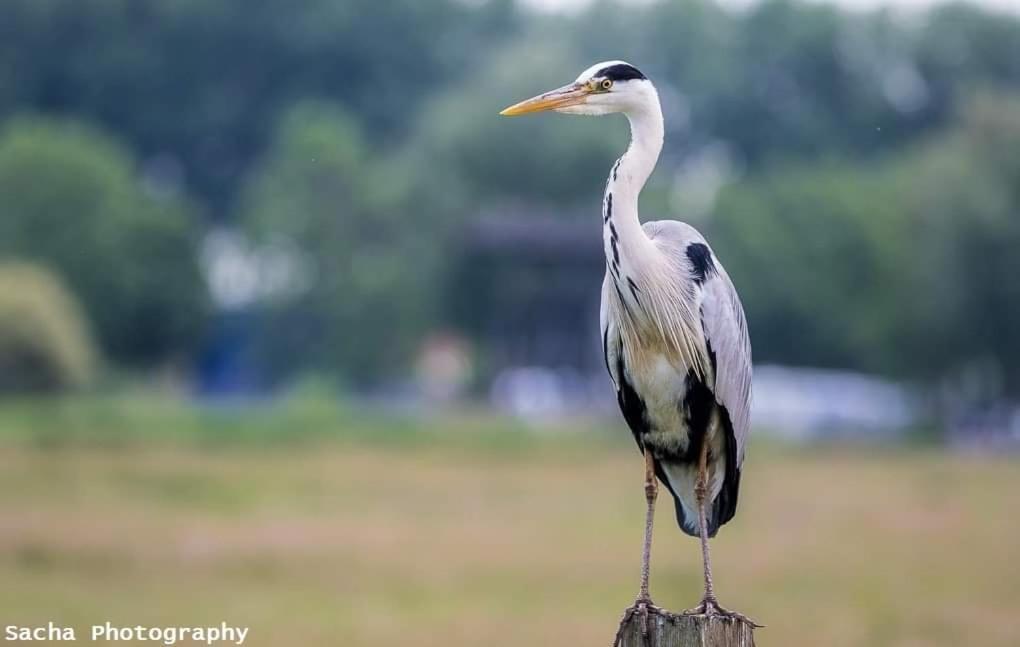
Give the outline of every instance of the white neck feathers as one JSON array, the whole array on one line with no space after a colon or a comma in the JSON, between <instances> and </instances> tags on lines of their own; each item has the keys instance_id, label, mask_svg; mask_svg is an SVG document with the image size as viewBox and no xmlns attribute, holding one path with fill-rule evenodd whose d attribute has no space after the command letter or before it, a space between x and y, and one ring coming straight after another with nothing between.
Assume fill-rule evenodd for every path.
<instances>
[{"instance_id":1,"label":"white neck feathers","mask_svg":"<svg viewBox=\"0 0 1020 647\"><path fill-rule=\"evenodd\" d=\"M610 269L620 281L626 282L627 278L637 280L643 269L644 262L658 253L642 229L638 213L639 194L655 167L662 148L664 132L663 119L657 94L650 83L640 103L625 113L631 125L631 144L613 167L607 182L603 213L605 253Z\"/></svg>"},{"instance_id":2,"label":"white neck feathers","mask_svg":"<svg viewBox=\"0 0 1020 647\"><path fill-rule=\"evenodd\" d=\"M683 270L676 261L663 254L642 229L638 213L639 194L656 166L663 145L664 127L660 104L654 88L650 85L639 104L625 113L631 125L631 145L614 166L607 182L603 214L605 256L613 287L610 297L618 311L622 335L626 336L625 352L629 355L656 348L702 374L705 366L704 343L697 314L689 306L693 299L687 283L677 280ZM628 362L640 362L639 357L629 357Z\"/></svg>"}]
</instances>

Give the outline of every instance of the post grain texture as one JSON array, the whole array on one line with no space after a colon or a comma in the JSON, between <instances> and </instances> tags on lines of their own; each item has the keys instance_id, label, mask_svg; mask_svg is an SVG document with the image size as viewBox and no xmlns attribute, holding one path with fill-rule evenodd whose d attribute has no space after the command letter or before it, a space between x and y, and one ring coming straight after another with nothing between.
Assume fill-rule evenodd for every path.
<instances>
[{"instance_id":1,"label":"post grain texture","mask_svg":"<svg viewBox=\"0 0 1020 647\"><path fill-rule=\"evenodd\" d=\"M717 616L691 615L681 615L658 609L651 609L648 616L647 627L647 637L643 631L643 620L641 614L629 610L622 620L613 647L754 647L753 624L740 620Z\"/></svg>"}]
</instances>

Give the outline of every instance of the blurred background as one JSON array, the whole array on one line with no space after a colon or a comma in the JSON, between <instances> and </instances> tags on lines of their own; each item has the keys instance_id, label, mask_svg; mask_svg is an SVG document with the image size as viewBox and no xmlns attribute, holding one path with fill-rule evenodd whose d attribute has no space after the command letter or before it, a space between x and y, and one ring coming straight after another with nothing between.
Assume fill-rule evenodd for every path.
<instances>
[{"instance_id":1,"label":"blurred background","mask_svg":"<svg viewBox=\"0 0 1020 647\"><path fill-rule=\"evenodd\" d=\"M942 4L918 0L764 1L566 0L1 0L0 23L0 602L4 624L196 625L206 622L249 626L252 645L608 645L621 611L636 594L643 510L641 462L616 407L599 351L598 302L604 264L598 218L605 176L629 135L623 119L497 118L503 106L569 81L592 62L623 57L657 83L667 119L665 152L642 200L644 219L684 219L707 235L743 297L756 357L754 428L738 516L715 543L717 586L723 603L765 622L760 645L1020 645L1020 460L1020 6L1013 0ZM699 600L700 567L696 543L681 535L664 500L656 533L652 588L658 604L682 610Z\"/></svg>"}]
</instances>

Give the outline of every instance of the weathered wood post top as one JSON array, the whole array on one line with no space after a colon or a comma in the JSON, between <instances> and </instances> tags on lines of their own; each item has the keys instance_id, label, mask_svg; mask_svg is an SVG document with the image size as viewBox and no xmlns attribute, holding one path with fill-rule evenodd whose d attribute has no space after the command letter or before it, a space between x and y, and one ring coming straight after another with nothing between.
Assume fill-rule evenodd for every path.
<instances>
[{"instance_id":1,"label":"weathered wood post top","mask_svg":"<svg viewBox=\"0 0 1020 647\"><path fill-rule=\"evenodd\" d=\"M675 614L661 609L651 608L648 614L646 635L643 628L644 620L642 615L630 609L622 620L613 647L754 647L754 624L744 620L720 616Z\"/></svg>"}]
</instances>

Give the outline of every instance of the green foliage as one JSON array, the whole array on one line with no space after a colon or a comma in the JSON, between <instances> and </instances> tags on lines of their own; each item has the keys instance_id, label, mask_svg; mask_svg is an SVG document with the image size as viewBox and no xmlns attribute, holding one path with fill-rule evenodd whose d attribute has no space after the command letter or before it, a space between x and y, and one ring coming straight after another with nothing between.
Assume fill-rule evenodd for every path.
<instances>
[{"instance_id":1,"label":"green foliage","mask_svg":"<svg viewBox=\"0 0 1020 647\"><path fill-rule=\"evenodd\" d=\"M922 296L908 324L921 335L909 337L906 352L929 374L953 376L979 382L983 396L1020 395L1020 285L1014 278L1020 275L1020 182L1020 97L981 93L964 109L960 125L913 153L899 172L898 181L909 182L910 190L902 194L901 204L910 219L911 251L916 264L911 273L915 293Z\"/></svg>"},{"instance_id":2,"label":"green foliage","mask_svg":"<svg viewBox=\"0 0 1020 647\"><path fill-rule=\"evenodd\" d=\"M1020 80L1020 19L1014 14L1005 15L987 11L973 4L954 2L935 8L929 16L916 44L919 62L927 78L934 82L938 92L968 92L978 85L996 85L1016 87Z\"/></svg>"},{"instance_id":3,"label":"green foliage","mask_svg":"<svg viewBox=\"0 0 1020 647\"><path fill-rule=\"evenodd\" d=\"M237 448L293 448L304 445L319 447L334 443L382 445L397 449L444 446L490 450L502 457L529 450L545 452L573 441L576 422L523 423L520 419L483 412L452 411L432 416L344 406L331 385L311 385L304 383L284 397L254 406L197 405L193 400L147 389L119 389L115 391L40 397L28 394L6 398L0 408L0 446L119 448L170 447ZM596 421L585 425L589 435L586 445L602 444L617 445L626 439L616 429Z\"/></svg>"},{"instance_id":4,"label":"green foliage","mask_svg":"<svg viewBox=\"0 0 1020 647\"><path fill-rule=\"evenodd\" d=\"M115 360L139 364L149 363L193 348L201 332L205 305L204 287L197 266L193 215L186 204L177 200L153 200L140 191L128 152L99 132L77 123L34 117L9 119L0 131L0 233L0 255L34 259L56 270L85 308L103 347Z\"/></svg>"},{"instance_id":5,"label":"green foliage","mask_svg":"<svg viewBox=\"0 0 1020 647\"><path fill-rule=\"evenodd\" d=\"M477 38L494 38L499 31L485 21L506 11L498 6L474 13L455 0L352 0L340 2L333 0L171 0L6 0L0 4L0 72L0 80L0 114L28 108L74 113L113 129L129 140L139 155L169 154L182 161L197 192L219 210L225 209L266 144L273 125L294 102L310 97L329 98L364 116L372 130L387 135L403 132L407 109L465 62L466 52L459 48Z\"/></svg>"},{"instance_id":6,"label":"green foliage","mask_svg":"<svg viewBox=\"0 0 1020 647\"><path fill-rule=\"evenodd\" d=\"M584 213L595 228L602 183L627 134L621 119L506 118L496 114L509 103L563 83L593 61L623 57L639 65L659 86L668 122L665 153L642 206L646 218L692 218L668 206L689 161L705 150L723 150L742 180L727 188L706 231L747 301L757 356L760 360L848 367L935 380L977 373L987 392L1020 393L1020 312L1015 285L1019 172L1015 92L1020 92L1020 19L956 2L907 21L893 12L852 12L796 0L765 0L737 13L706 0L639 3L599 0L571 16L530 13L510 0L349 0L177 0L5 0L0 6L0 156L0 256L35 260L56 272L81 303L106 354L115 364L148 365L194 352L210 313L196 259L195 199L213 223L236 227L292 263L289 278L258 306L255 342L269 379L284 380L307 372L362 383L399 372L411 359L423 333L497 301L505 306L548 277L516 267L487 282L461 281L489 271L465 255L462 233L476 215L511 204L514 215ZM188 199L142 190L134 160L145 170L164 162L179 170ZM119 143L77 121L9 116L27 111L82 119L115 133Z\"/></svg>"},{"instance_id":7,"label":"green foliage","mask_svg":"<svg viewBox=\"0 0 1020 647\"><path fill-rule=\"evenodd\" d=\"M554 33L540 30L526 41L492 53L491 62L483 71L465 79L462 84L432 101L424 112L413 148L423 195L452 191L461 198L460 209L477 209L494 202L518 201L522 198L569 206L582 200L597 209L607 169L626 144L627 129L621 116L610 120L581 119L552 114L539 118L504 118L497 115L507 105L563 84L590 63L557 42ZM522 197L522 187L527 187L527 195Z\"/></svg>"},{"instance_id":8,"label":"green foliage","mask_svg":"<svg viewBox=\"0 0 1020 647\"><path fill-rule=\"evenodd\" d=\"M748 312L757 359L853 368L932 380L968 380L982 396L1020 393L1020 289L1010 277L1020 276L1020 218L1020 98L980 94L963 113L960 126L904 154L867 169L844 165L808 168L797 166L740 183L724 192L709 232L741 293Z\"/></svg>"},{"instance_id":9,"label":"green foliage","mask_svg":"<svg viewBox=\"0 0 1020 647\"><path fill-rule=\"evenodd\" d=\"M897 285L903 238L901 218L894 205L894 190L877 174L864 174L843 165L809 169L793 168L746 182L725 192L718 206L718 215L707 233L739 289L748 311L758 360L779 361L874 370L889 370L881 354L869 352L886 339L902 294Z\"/></svg>"},{"instance_id":10,"label":"green foliage","mask_svg":"<svg viewBox=\"0 0 1020 647\"><path fill-rule=\"evenodd\" d=\"M76 302L56 276L39 267L23 263L4 262L0 266L0 392L50 392L87 386L94 376L97 358L87 324Z\"/></svg>"},{"instance_id":11,"label":"green foliage","mask_svg":"<svg viewBox=\"0 0 1020 647\"><path fill-rule=\"evenodd\" d=\"M258 242L290 249L301 275L267 307L258 341L263 356L276 375L287 375L301 368L337 372L353 380L366 381L402 366L412 354L419 330L428 316L426 309L434 282L437 251L430 236L419 228L420 214L399 207L403 193L384 163L370 157L351 118L337 107L323 103L305 103L294 108L281 123L272 148L245 190L240 220Z\"/></svg>"}]
</instances>

